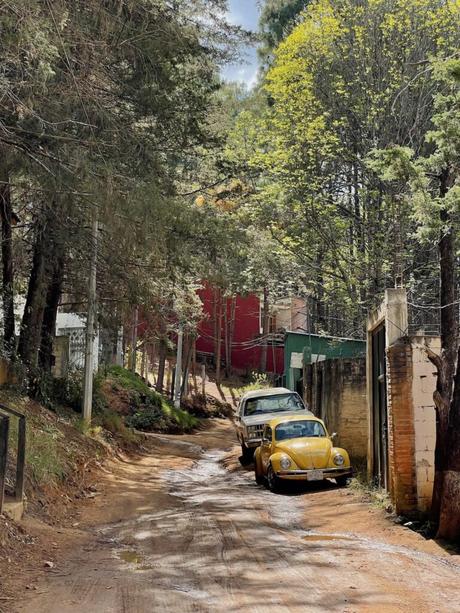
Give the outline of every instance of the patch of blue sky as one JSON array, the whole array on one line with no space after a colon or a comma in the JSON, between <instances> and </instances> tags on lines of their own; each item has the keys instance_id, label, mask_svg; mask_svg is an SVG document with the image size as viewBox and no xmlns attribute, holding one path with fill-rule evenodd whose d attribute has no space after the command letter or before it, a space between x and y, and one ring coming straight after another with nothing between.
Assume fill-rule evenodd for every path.
<instances>
[{"instance_id":1,"label":"patch of blue sky","mask_svg":"<svg viewBox=\"0 0 460 613\"><path fill-rule=\"evenodd\" d=\"M228 81L237 81L245 84L250 88L255 85L257 79L258 67L257 52L255 46L245 46L242 51L242 59L237 63L228 65L223 68L222 73L223 78ZM229 0L228 5L228 20L235 25L239 25L248 30L253 31L257 30L259 15L259 10L257 4L257 0Z\"/></svg>"}]
</instances>

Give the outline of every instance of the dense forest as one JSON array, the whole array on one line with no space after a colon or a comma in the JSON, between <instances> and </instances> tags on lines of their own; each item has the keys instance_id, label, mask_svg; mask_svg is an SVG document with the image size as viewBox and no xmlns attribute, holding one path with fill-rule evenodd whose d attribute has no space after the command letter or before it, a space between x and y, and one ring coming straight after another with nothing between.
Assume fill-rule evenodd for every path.
<instances>
[{"instance_id":1,"label":"dense forest","mask_svg":"<svg viewBox=\"0 0 460 613\"><path fill-rule=\"evenodd\" d=\"M427 327L442 334L443 353L436 364L440 373L438 407L444 446L460 450L460 375L457 371L457 240L460 152L460 5L458 0L266 0L262 7L259 33L247 32L225 20L225 0L104 0L0 0L0 205L2 241L3 355L25 367L31 380L51 370L52 343L58 307L86 313L94 221L98 221L97 278L98 320L115 333L139 309L148 315L149 331L164 355L179 321L192 337L202 310L195 290L205 278L217 289L216 318L222 317L222 301L247 292L263 293L266 318L272 301L290 295L303 297L309 306L311 332L363 338L367 310L378 304L386 287L407 287L414 327ZM220 68L239 56L241 44L258 41L260 60L258 83L251 91L239 84L222 82ZM440 472L460 470L460 451L453 460L443 457ZM16 322L14 305L20 297L25 301L24 316ZM460 499L459 480L452 482L450 493Z\"/></svg>"}]
</instances>

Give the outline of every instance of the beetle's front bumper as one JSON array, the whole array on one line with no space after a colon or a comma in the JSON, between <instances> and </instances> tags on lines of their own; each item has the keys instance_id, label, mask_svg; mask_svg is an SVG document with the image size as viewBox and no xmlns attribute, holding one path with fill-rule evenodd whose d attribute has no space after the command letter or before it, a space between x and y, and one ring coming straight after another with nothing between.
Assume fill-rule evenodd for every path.
<instances>
[{"instance_id":1,"label":"beetle's front bumper","mask_svg":"<svg viewBox=\"0 0 460 613\"><path fill-rule=\"evenodd\" d=\"M303 480L309 480L309 475L316 471L310 470L292 469L294 470L281 470L276 472L277 477L282 479ZM352 467L344 468L340 467L338 468L331 468L319 469L323 474L323 479L340 477L344 476L352 478L354 472Z\"/></svg>"}]
</instances>

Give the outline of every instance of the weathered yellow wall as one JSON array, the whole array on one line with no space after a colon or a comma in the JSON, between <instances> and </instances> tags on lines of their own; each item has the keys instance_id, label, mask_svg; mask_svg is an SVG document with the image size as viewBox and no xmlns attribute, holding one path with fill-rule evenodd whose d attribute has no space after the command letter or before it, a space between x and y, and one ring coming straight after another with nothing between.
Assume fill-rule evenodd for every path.
<instances>
[{"instance_id":1,"label":"weathered yellow wall","mask_svg":"<svg viewBox=\"0 0 460 613\"><path fill-rule=\"evenodd\" d=\"M412 389L415 436L415 464L417 488L418 509L423 512L429 511L431 505L434 477L434 454L436 439L436 421L433 394L436 387L436 369L428 359L424 348L427 344L433 352L440 353L440 338L412 337L412 344L413 366Z\"/></svg>"}]
</instances>

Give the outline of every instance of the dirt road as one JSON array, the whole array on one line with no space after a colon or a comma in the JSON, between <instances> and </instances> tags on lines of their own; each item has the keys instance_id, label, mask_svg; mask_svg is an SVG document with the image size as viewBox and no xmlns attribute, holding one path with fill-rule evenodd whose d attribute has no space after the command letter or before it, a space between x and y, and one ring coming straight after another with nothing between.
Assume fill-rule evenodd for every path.
<instances>
[{"instance_id":1,"label":"dirt road","mask_svg":"<svg viewBox=\"0 0 460 613\"><path fill-rule=\"evenodd\" d=\"M204 611L217 612L317 612L396 612L409 610L425 613L460 611L460 561L408 530L388 522L379 510L371 509L350 492L331 485L293 491L288 495L275 495L255 484L252 474L238 467L236 447L229 453L235 436L228 422L218 421L207 431L188 437L160 437L155 439L154 453L139 460L118 465L104 484L105 495L87 512L86 521L89 533L81 532L72 549L16 609L24 613L135 613Z\"/></svg>"}]
</instances>

